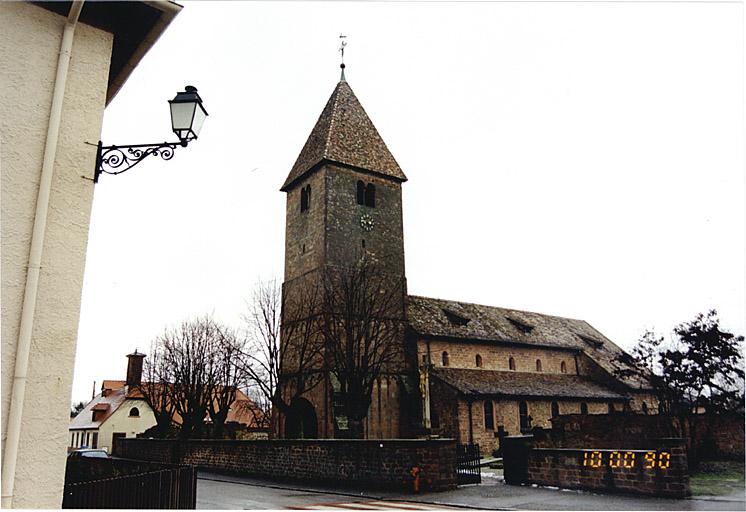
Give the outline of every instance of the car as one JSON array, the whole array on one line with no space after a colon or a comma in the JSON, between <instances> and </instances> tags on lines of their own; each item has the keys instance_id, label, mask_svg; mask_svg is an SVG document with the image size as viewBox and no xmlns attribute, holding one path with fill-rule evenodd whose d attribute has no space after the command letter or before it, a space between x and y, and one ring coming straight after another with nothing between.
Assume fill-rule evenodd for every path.
<instances>
[{"instance_id":1,"label":"car","mask_svg":"<svg viewBox=\"0 0 746 512\"><path fill-rule=\"evenodd\" d=\"M109 455L105 449L92 449L82 448L84 449L73 450L67 457L74 458L110 458Z\"/></svg>"}]
</instances>

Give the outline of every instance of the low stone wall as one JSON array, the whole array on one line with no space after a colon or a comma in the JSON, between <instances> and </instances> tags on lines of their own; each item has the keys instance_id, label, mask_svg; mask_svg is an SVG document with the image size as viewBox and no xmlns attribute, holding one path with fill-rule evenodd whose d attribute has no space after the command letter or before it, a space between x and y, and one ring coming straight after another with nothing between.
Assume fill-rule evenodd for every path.
<instances>
[{"instance_id":1,"label":"low stone wall","mask_svg":"<svg viewBox=\"0 0 746 512\"><path fill-rule=\"evenodd\" d=\"M420 485L423 490L444 490L456 487L456 440L227 440L193 440L185 441L129 438L118 440L114 454L120 457L158 462L191 464L203 469L265 477L402 490L411 490L413 478L410 473L413 467L420 467Z\"/></svg>"},{"instance_id":2,"label":"low stone wall","mask_svg":"<svg viewBox=\"0 0 746 512\"><path fill-rule=\"evenodd\" d=\"M743 414L701 415L687 417L683 423L679 417L664 415L648 415L629 413L618 413L610 415L562 415L552 420L553 428L540 432L535 432L535 445L548 448L560 448L581 446L591 448L605 448L622 445L628 448L647 449L655 439L670 437L685 437L691 456L692 450L692 437L695 441L695 452L704 459L725 459L744 460L744 418Z\"/></svg>"},{"instance_id":3,"label":"low stone wall","mask_svg":"<svg viewBox=\"0 0 746 512\"><path fill-rule=\"evenodd\" d=\"M504 461L506 484L534 484L608 492L621 492L675 498L681 498L691 495L685 446L682 440L659 440L658 448L649 450L553 448L532 448L532 436L505 437L505 454Z\"/></svg>"}]
</instances>

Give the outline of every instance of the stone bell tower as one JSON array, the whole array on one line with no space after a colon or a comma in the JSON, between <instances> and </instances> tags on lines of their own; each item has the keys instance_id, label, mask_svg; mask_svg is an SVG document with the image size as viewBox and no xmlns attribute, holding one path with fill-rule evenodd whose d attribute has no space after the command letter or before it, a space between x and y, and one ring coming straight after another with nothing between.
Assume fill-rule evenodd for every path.
<instances>
[{"instance_id":1,"label":"stone bell tower","mask_svg":"<svg viewBox=\"0 0 746 512\"><path fill-rule=\"evenodd\" d=\"M283 293L286 297L307 287L317 285L325 273L340 272L355 265L363 255L374 260L378 269L393 278L401 289L400 318L405 319L406 290L402 211L402 183L407 179L342 74L281 189L287 196L286 214L285 269ZM375 384L366 429L366 437L400 437L404 434L400 426L400 395L413 385L401 375L386 374ZM335 418L335 379L328 375L324 383L304 397L312 404L318 419L318 437L334 437L340 426ZM402 334L401 350L404 354L404 338Z\"/></svg>"}]
</instances>

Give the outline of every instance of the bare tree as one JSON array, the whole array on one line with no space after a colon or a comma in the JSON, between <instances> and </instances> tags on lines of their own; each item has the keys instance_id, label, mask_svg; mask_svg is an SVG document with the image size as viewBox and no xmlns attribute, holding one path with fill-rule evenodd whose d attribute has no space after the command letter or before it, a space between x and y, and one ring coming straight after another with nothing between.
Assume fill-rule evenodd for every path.
<instances>
[{"instance_id":1,"label":"bare tree","mask_svg":"<svg viewBox=\"0 0 746 512\"><path fill-rule=\"evenodd\" d=\"M158 339L151 344L150 356L145 359L144 365L143 378L138 388L144 399L153 412L156 420L156 435L160 438L168 437L173 424L174 407L170 396L171 376L171 371L160 345L160 340Z\"/></svg>"},{"instance_id":2,"label":"bare tree","mask_svg":"<svg viewBox=\"0 0 746 512\"><path fill-rule=\"evenodd\" d=\"M210 436L223 437L225 424L231 405L235 402L237 390L246 384L245 364L240 360L244 355L244 341L229 328L219 324L208 316L183 322L179 327L166 330L153 344L150 357L146 362L144 382L140 386L141 393L156 416L159 435L166 436L174 420L181 423L179 433L180 438L189 438ZM209 415L212 425L211 429L207 429L206 420Z\"/></svg>"},{"instance_id":3,"label":"bare tree","mask_svg":"<svg viewBox=\"0 0 746 512\"><path fill-rule=\"evenodd\" d=\"M318 310L320 302L320 288L316 282L308 281L306 286L294 286L291 291L282 294L274 280L257 284L245 318L249 333L245 360L248 364L245 369L253 390L265 400L259 400L272 405L273 410L287 415L294 400L315 387L323 380L323 348L318 327Z\"/></svg>"},{"instance_id":4,"label":"bare tree","mask_svg":"<svg viewBox=\"0 0 746 512\"><path fill-rule=\"evenodd\" d=\"M403 364L404 300L404 283L402 277L388 274L373 260L363 256L354 267L326 272L323 283L324 287L321 328L325 344L325 356L328 369L339 384L338 396L347 419L348 429L339 431L340 435L353 438L363 438L363 422L369 411L374 383L383 372L400 370Z\"/></svg>"}]
</instances>

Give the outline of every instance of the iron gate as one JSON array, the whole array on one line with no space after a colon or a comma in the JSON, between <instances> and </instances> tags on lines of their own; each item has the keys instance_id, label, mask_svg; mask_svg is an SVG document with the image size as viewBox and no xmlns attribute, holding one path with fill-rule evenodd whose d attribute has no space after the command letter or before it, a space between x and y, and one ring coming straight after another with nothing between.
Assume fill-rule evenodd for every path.
<instances>
[{"instance_id":1,"label":"iron gate","mask_svg":"<svg viewBox=\"0 0 746 512\"><path fill-rule=\"evenodd\" d=\"M457 471L457 482L459 485L466 484L481 483L480 452L478 444L456 444Z\"/></svg>"}]
</instances>

